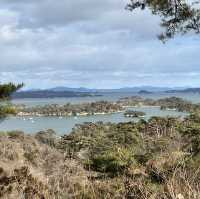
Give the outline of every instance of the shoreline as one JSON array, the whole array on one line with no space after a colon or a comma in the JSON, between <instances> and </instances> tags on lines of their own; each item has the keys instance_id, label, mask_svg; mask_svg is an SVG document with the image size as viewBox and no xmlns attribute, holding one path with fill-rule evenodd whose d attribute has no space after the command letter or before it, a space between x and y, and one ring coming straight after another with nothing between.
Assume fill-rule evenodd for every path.
<instances>
[{"instance_id":1,"label":"shoreline","mask_svg":"<svg viewBox=\"0 0 200 199\"><path fill-rule=\"evenodd\" d=\"M155 108L159 108L162 106L158 106L154 105L156 106L152 105L140 105L136 106L121 106L124 108L152 108L150 107Z\"/></svg>"},{"instance_id":2,"label":"shoreline","mask_svg":"<svg viewBox=\"0 0 200 199\"><path fill-rule=\"evenodd\" d=\"M30 113L22 112L22 111L16 114L17 117L59 117L57 118L62 117L72 117L87 116L104 115L108 115L120 113L124 113L128 108L161 108L161 106L141 105L143 106L122 106L123 110L116 111L110 112L103 112L87 113L88 112L76 113L74 116L72 113L60 114L52 113L54 114L41 114L36 112L34 113ZM166 110L162 110L165 111L178 111L174 109L164 109Z\"/></svg>"},{"instance_id":3,"label":"shoreline","mask_svg":"<svg viewBox=\"0 0 200 199\"><path fill-rule=\"evenodd\" d=\"M20 113L16 114L16 117L59 117L57 118L62 117L72 117L87 116L103 115L108 115L120 113L123 113L125 110L121 111L118 111L106 113L107 112L97 112L92 114L88 113L78 113L75 115L70 114L62 115L56 115L52 114L48 115L36 113L29 113L31 114L27 113L19 112Z\"/></svg>"}]
</instances>

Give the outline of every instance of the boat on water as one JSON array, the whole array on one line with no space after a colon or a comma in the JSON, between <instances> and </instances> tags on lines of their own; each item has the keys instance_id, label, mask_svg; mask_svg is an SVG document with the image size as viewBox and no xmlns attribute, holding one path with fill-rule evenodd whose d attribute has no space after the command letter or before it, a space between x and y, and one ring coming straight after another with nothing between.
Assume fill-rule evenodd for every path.
<instances>
[{"instance_id":1,"label":"boat on water","mask_svg":"<svg viewBox=\"0 0 200 199\"><path fill-rule=\"evenodd\" d=\"M175 108L166 108L167 111L177 111L177 109Z\"/></svg>"}]
</instances>

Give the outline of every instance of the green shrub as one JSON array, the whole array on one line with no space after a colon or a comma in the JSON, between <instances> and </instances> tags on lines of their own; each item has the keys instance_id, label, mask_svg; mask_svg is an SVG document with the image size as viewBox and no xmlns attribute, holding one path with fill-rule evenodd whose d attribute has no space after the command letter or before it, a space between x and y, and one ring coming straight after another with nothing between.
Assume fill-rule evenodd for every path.
<instances>
[{"instance_id":1,"label":"green shrub","mask_svg":"<svg viewBox=\"0 0 200 199\"><path fill-rule=\"evenodd\" d=\"M184 149L191 153L195 156L196 154L200 153L200 121L199 114L192 114L188 119L186 124L183 126L179 128L179 132L181 133L184 144Z\"/></svg>"},{"instance_id":2,"label":"green shrub","mask_svg":"<svg viewBox=\"0 0 200 199\"><path fill-rule=\"evenodd\" d=\"M33 164L35 164L35 159L37 158L37 154L36 153L38 152L34 151L26 151L24 154L25 159L29 162Z\"/></svg>"},{"instance_id":3,"label":"green shrub","mask_svg":"<svg viewBox=\"0 0 200 199\"><path fill-rule=\"evenodd\" d=\"M104 172L109 172L116 175L117 174L124 172L127 168L135 163L134 154L132 150L130 149L125 148L121 147L116 147L112 150L106 151L103 153L102 154L91 157L90 161L88 162L90 167L97 171Z\"/></svg>"},{"instance_id":4,"label":"green shrub","mask_svg":"<svg viewBox=\"0 0 200 199\"><path fill-rule=\"evenodd\" d=\"M14 139L19 138L23 138L24 137L24 133L21 131L9 131L11 132L7 132L7 136L10 138Z\"/></svg>"},{"instance_id":5,"label":"green shrub","mask_svg":"<svg viewBox=\"0 0 200 199\"><path fill-rule=\"evenodd\" d=\"M18 90L24 86L23 82L22 84L20 84L16 85L12 83L7 83L9 84L0 84L0 99L6 99L10 97L12 93L16 92Z\"/></svg>"},{"instance_id":6,"label":"green shrub","mask_svg":"<svg viewBox=\"0 0 200 199\"><path fill-rule=\"evenodd\" d=\"M0 105L0 118L6 117L8 115L16 115L17 113L17 112L16 108L11 105Z\"/></svg>"}]
</instances>

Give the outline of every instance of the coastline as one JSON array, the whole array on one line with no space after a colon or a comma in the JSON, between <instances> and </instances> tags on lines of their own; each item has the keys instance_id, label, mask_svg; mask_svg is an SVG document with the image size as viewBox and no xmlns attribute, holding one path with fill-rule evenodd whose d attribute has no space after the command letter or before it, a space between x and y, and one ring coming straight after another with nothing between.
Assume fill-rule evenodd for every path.
<instances>
[{"instance_id":1,"label":"coastline","mask_svg":"<svg viewBox=\"0 0 200 199\"><path fill-rule=\"evenodd\" d=\"M82 112L73 114L72 112L66 113L62 113L42 114L38 112L30 112L30 113L21 111L15 115L18 117L27 117L27 116L31 117L35 116L33 117L70 117L75 116L73 117L86 116L105 115L109 115L112 114L123 113L129 108L161 108L161 106L151 105L141 105L139 106L122 106L122 108L123 110L114 111L106 112L96 112L92 113ZM164 110L171 111L176 111L178 110L172 109L168 109L168 108Z\"/></svg>"},{"instance_id":2,"label":"coastline","mask_svg":"<svg viewBox=\"0 0 200 199\"><path fill-rule=\"evenodd\" d=\"M32 113L20 112L17 114L15 115L18 117L25 117L29 116L32 117L30 116L39 117L70 117L75 116L73 117L86 116L101 115L108 115L112 114L123 113L125 110L121 111L117 111L109 112L104 112L88 113L76 113L74 116L72 113L66 114L58 114L60 115L54 114L48 114Z\"/></svg>"},{"instance_id":3,"label":"coastline","mask_svg":"<svg viewBox=\"0 0 200 199\"><path fill-rule=\"evenodd\" d=\"M159 108L162 106L150 105L137 105L135 106L121 106L124 108L152 108L150 107L155 108Z\"/></svg>"},{"instance_id":4,"label":"coastline","mask_svg":"<svg viewBox=\"0 0 200 199\"><path fill-rule=\"evenodd\" d=\"M39 117L73 117L84 116L103 115L107 115L121 113L125 112L129 109L148 108L156 108L168 111L176 111L180 112L180 110L187 111L188 113L188 107L195 110L196 106L183 100L179 98L174 97L161 99L157 100L143 99L144 98L138 99L135 97L125 99L124 101L110 102L112 101L101 101L91 102L79 104L72 104L68 103L63 105L55 104L51 104L42 106L28 107L20 105L16 105L16 116L21 117L27 117L25 116L32 117L34 116Z\"/></svg>"}]
</instances>

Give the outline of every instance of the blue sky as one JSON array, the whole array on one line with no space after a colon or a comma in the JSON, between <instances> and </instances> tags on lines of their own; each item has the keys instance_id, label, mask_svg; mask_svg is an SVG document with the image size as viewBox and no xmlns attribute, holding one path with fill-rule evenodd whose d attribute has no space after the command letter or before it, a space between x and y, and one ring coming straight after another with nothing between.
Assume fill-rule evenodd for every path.
<instances>
[{"instance_id":1,"label":"blue sky","mask_svg":"<svg viewBox=\"0 0 200 199\"><path fill-rule=\"evenodd\" d=\"M0 82L6 82L10 81L17 82L24 82L27 88L47 88L57 86L98 88L113 88L138 86L142 85L161 86L181 86L200 87L200 65L199 61L200 43L200 39L199 35L195 35L179 36L163 45L155 36L163 31L159 25L159 18L151 15L148 10L143 12L137 11L133 13L127 11L124 8L128 0L103 0L99 1L89 0L79 0L75 1L63 0L56 1L52 0L0 0Z\"/></svg>"}]
</instances>

